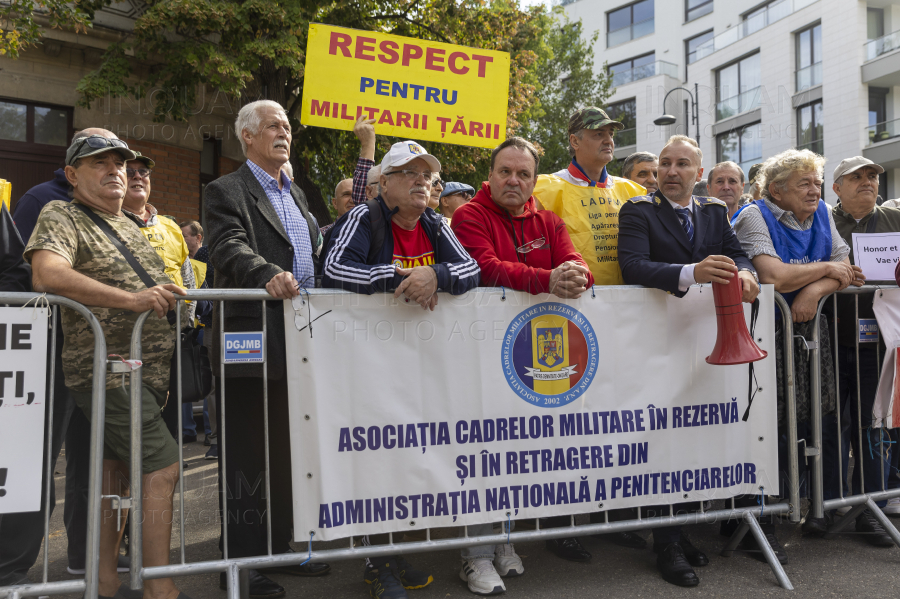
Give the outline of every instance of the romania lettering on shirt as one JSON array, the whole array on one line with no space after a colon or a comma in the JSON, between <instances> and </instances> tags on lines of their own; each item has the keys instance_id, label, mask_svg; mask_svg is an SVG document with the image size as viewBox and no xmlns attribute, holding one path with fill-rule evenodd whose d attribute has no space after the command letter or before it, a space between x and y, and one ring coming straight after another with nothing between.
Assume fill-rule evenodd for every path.
<instances>
[{"instance_id":1,"label":"romania lettering on shirt","mask_svg":"<svg viewBox=\"0 0 900 599\"><path fill-rule=\"evenodd\" d=\"M412 268L418 266L427 266L435 264L433 247L420 223L411 231L399 227L395 222L391 223L394 242L394 249L392 259L392 264L404 268Z\"/></svg>"}]
</instances>

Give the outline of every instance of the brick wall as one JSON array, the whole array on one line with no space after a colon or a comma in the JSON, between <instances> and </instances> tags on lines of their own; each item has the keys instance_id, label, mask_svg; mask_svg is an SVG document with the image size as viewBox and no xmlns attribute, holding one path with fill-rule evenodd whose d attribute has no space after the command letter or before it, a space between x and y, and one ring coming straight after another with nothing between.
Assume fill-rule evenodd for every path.
<instances>
[{"instance_id":1,"label":"brick wall","mask_svg":"<svg viewBox=\"0 0 900 599\"><path fill-rule=\"evenodd\" d=\"M151 178L151 192L149 202L158 209L159 214L173 216L178 222L189 219L200 220L200 152L143 140L127 139L129 147L153 159L156 163Z\"/></svg>"},{"instance_id":2,"label":"brick wall","mask_svg":"<svg viewBox=\"0 0 900 599\"><path fill-rule=\"evenodd\" d=\"M230 173L235 171L241 166L242 162L238 161L223 156L219 158L219 176L223 176Z\"/></svg>"}]
</instances>

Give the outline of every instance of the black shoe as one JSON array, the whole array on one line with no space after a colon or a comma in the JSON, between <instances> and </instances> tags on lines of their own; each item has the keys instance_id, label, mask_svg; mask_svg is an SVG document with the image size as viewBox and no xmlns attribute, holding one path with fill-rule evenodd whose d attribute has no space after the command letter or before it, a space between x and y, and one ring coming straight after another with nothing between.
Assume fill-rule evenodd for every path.
<instances>
[{"instance_id":1,"label":"black shoe","mask_svg":"<svg viewBox=\"0 0 900 599\"><path fill-rule=\"evenodd\" d=\"M597 538L605 540L622 547L637 549L642 549L646 547L647 541L640 536L633 532L628 531L624 532L608 533L595 535Z\"/></svg>"},{"instance_id":2,"label":"black shoe","mask_svg":"<svg viewBox=\"0 0 900 599\"><path fill-rule=\"evenodd\" d=\"M330 565L323 563L314 563L310 562L302 565L297 565L277 566L265 568L265 573L275 573L306 577L312 577L323 576L330 572ZM289 548L286 553L294 553L294 550Z\"/></svg>"},{"instance_id":3,"label":"black shoe","mask_svg":"<svg viewBox=\"0 0 900 599\"><path fill-rule=\"evenodd\" d=\"M678 586L687 587L697 586L700 581L690 564L686 558L683 550L679 543L671 543L659 552L657 556L657 566L663 579L667 582Z\"/></svg>"},{"instance_id":4,"label":"black shoe","mask_svg":"<svg viewBox=\"0 0 900 599\"><path fill-rule=\"evenodd\" d=\"M864 533L864 539L871 545L878 547L889 547L894 546L893 540L887 533L881 524L874 516L868 508L856 518L856 533Z\"/></svg>"},{"instance_id":5,"label":"black shoe","mask_svg":"<svg viewBox=\"0 0 900 599\"><path fill-rule=\"evenodd\" d=\"M273 599L285 596L285 589L275 582L263 575L258 570L249 570L249 597L252 599ZM223 590L227 588L226 575L223 571L220 575L219 587Z\"/></svg>"},{"instance_id":6,"label":"black shoe","mask_svg":"<svg viewBox=\"0 0 900 599\"><path fill-rule=\"evenodd\" d=\"M211 435L205 435L203 444L208 447L211 446L211 440L210 442Z\"/></svg>"},{"instance_id":7,"label":"black shoe","mask_svg":"<svg viewBox=\"0 0 900 599\"><path fill-rule=\"evenodd\" d=\"M829 519L825 517L821 518L815 518L811 516L807 516L801 527L801 531L804 535L821 536L827 533L830 524Z\"/></svg>"},{"instance_id":8,"label":"black shoe","mask_svg":"<svg viewBox=\"0 0 900 599\"><path fill-rule=\"evenodd\" d=\"M704 553L691 544L687 537L682 532L679 542L686 558L692 567L702 567L709 564L709 560L705 553Z\"/></svg>"},{"instance_id":9,"label":"black shoe","mask_svg":"<svg viewBox=\"0 0 900 599\"><path fill-rule=\"evenodd\" d=\"M740 549L748 553L759 561L766 562L765 554L757 542L755 537L749 530L741 541ZM767 541L781 565L786 565L788 562L788 557L783 547L777 538L773 529L764 528L763 532Z\"/></svg>"},{"instance_id":10,"label":"black shoe","mask_svg":"<svg viewBox=\"0 0 900 599\"><path fill-rule=\"evenodd\" d=\"M396 558L390 557L383 557L379 558L373 558L371 561L375 568L372 572L377 575L375 579L369 586L369 595L374 599L407 599L407 593L401 581L401 577Z\"/></svg>"},{"instance_id":11,"label":"black shoe","mask_svg":"<svg viewBox=\"0 0 900 599\"><path fill-rule=\"evenodd\" d=\"M705 553L693 546L683 533L678 542L686 559L691 566L696 567L701 567L709 564L709 560ZM663 545L654 544L653 549L654 553L659 554L667 547Z\"/></svg>"},{"instance_id":12,"label":"black shoe","mask_svg":"<svg viewBox=\"0 0 900 599\"><path fill-rule=\"evenodd\" d=\"M591 561L592 556L590 552L586 550L576 538L571 538L555 539L546 541L546 548L559 557L570 561L583 562Z\"/></svg>"},{"instance_id":13,"label":"black shoe","mask_svg":"<svg viewBox=\"0 0 900 599\"><path fill-rule=\"evenodd\" d=\"M207 452L204 457L205 460L219 460L219 448L218 443L214 445L210 446L210 448Z\"/></svg>"},{"instance_id":14,"label":"black shoe","mask_svg":"<svg viewBox=\"0 0 900 599\"><path fill-rule=\"evenodd\" d=\"M197 436L195 435L183 435L183 436L182 440L184 445L185 444L192 443L197 441Z\"/></svg>"}]
</instances>

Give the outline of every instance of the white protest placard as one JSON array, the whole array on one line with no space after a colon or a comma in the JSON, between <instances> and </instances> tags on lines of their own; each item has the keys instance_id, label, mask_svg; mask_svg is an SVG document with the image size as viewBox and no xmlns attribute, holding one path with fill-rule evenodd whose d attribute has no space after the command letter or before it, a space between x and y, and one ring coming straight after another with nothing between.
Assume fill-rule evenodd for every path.
<instances>
[{"instance_id":1,"label":"white protest placard","mask_svg":"<svg viewBox=\"0 0 900 599\"><path fill-rule=\"evenodd\" d=\"M897 262L900 257L900 233L852 233L854 263L861 268L868 281L891 281L895 279L894 274Z\"/></svg>"},{"instance_id":2,"label":"white protest placard","mask_svg":"<svg viewBox=\"0 0 900 599\"><path fill-rule=\"evenodd\" d=\"M773 289L765 285L755 337L770 356L754 365L760 388L746 422L741 419L747 406L747 366L715 366L704 362L716 343L716 317L711 288L694 288L681 300L657 290L631 287L600 287L576 300L481 288L456 298L442 293L433 313L384 293L370 296L316 290L305 305L285 303L295 538L325 540L363 534L491 522L730 497L741 494L778 494L777 441ZM293 309L308 310L316 331L294 326Z\"/></svg>"},{"instance_id":3,"label":"white protest placard","mask_svg":"<svg viewBox=\"0 0 900 599\"><path fill-rule=\"evenodd\" d=\"M44 424L46 405L47 363L47 349L49 310L42 308L0 307L0 514L35 511L40 510L44 438Z\"/></svg>"}]
</instances>

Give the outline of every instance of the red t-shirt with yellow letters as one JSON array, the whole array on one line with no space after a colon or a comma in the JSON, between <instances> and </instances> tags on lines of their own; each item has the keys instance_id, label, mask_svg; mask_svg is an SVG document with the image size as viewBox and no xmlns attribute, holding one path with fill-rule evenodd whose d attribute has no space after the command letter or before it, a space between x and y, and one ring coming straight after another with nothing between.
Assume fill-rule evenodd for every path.
<instances>
[{"instance_id":1,"label":"red t-shirt with yellow letters","mask_svg":"<svg viewBox=\"0 0 900 599\"><path fill-rule=\"evenodd\" d=\"M417 266L427 266L435 264L434 249L421 224L417 222L415 228L410 231L402 228L395 223L391 222L394 245L392 264L404 268L413 268Z\"/></svg>"}]
</instances>

